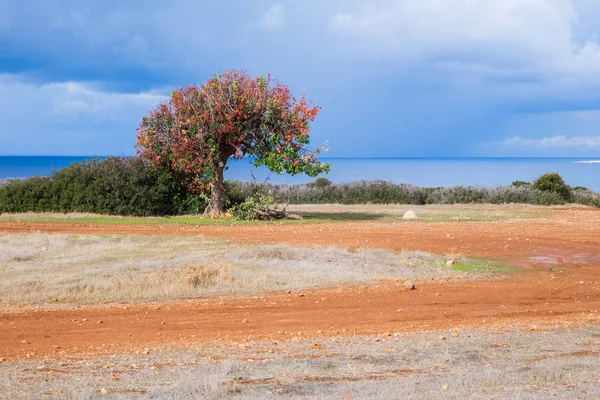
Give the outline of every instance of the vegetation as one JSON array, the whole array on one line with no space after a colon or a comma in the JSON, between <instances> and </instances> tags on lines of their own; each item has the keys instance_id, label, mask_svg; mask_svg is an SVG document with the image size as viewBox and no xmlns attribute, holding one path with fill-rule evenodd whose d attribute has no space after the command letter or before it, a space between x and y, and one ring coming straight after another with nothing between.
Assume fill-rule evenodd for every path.
<instances>
[{"instance_id":1,"label":"vegetation","mask_svg":"<svg viewBox=\"0 0 600 400\"><path fill-rule=\"evenodd\" d=\"M270 211L274 204L273 198L271 196L255 193L253 195L249 196L242 202L233 206L228 210L236 220L268 220L272 219Z\"/></svg>"},{"instance_id":2,"label":"vegetation","mask_svg":"<svg viewBox=\"0 0 600 400\"><path fill-rule=\"evenodd\" d=\"M524 186L528 186L532 184L530 182L517 180L512 182L512 186L519 187Z\"/></svg>"},{"instance_id":3,"label":"vegetation","mask_svg":"<svg viewBox=\"0 0 600 400\"><path fill-rule=\"evenodd\" d=\"M113 157L72 165L54 173L49 177L33 177L28 179L11 181L0 187L0 212L82 212L113 215L154 216L197 214L204 212L207 204L205 197L194 193L172 178L172 172L158 169L135 158L119 158ZM538 189L533 185L478 187L421 188L416 186L379 181L366 181L347 183L334 183L322 177L310 183L291 185L280 185L231 181L224 182L226 206L237 220L254 219L266 209L273 209L272 203L309 204L337 203L342 204L413 204L417 205L436 204L494 204L517 203L540 205L557 205L571 203L600 207L600 194L584 188L567 188L567 195L556 183L556 178L543 179L545 190Z\"/></svg>"},{"instance_id":4,"label":"vegetation","mask_svg":"<svg viewBox=\"0 0 600 400\"><path fill-rule=\"evenodd\" d=\"M238 196L243 198L252 194L257 190L272 196L275 202L295 204L326 204L330 203L349 204L414 204L418 205L435 204L495 204L518 203L538 205L560 205L570 202L585 205L600 207L600 194L586 189L569 190L568 199L553 191L545 191L536 189L530 185L512 186L479 187L475 186L458 186L446 188L425 188L404 184L398 184L382 181L361 181L348 183L331 183L325 186L319 186L314 183L291 185L251 184L240 182L230 182L230 187L235 187L234 191Z\"/></svg>"},{"instance_id":5,"label":"vegetation","mask_svg":"<svg viewBox=\"0 0 600 400\"><path fill-rule=\"evenodd\" d=\"M196 196L192 196L183 188L172 180L169 172L161 172L146 165L138 158L122 158L112 157L105 159L97 159L71 165L46 177L33 177L28 179L11 181L0 187L0 212L84 212L101 214L143 216L184 214L202 212L205 206L204 200Z\"/></svg>"},{"instance_id":6,"label":"vegetation","mask_svg":"<svg viewBox=\"0 0 600 400\"><path fill-rule=\"evenodd\" d=\"M547 173L542 175L538 178L532 184L533 188L544 192L548 192L555 193L565 200L569 199L570 192L569 188L565 183L562 177L557 173Z\"/></svg>"},{"instance_id":7,"label":"vegetation","mask_svg":"<svg viewBox=\"0 0 600 400\"><path fill-rule=\"evenodd\" d=\"M220 216L225 211L226 193L223 173L230 156L239 159L245 156L252 156L256 166L263 165L276 173L305 174L315 176L328 170L328 165L320 163L316 157L320 150L308 151L310 126L321 107L311 105L305 98L297 100L291 95L289 88L273 80L270 76L253 78L246 71L225 71L199 86L191 86L173 91L171 98L143 119L138 130L137 148L143 159L160 169L169 170L174 178L193 193L199 194L210 188L210 198L205 213L211 216Z\"/></svg>"}]
</instances>

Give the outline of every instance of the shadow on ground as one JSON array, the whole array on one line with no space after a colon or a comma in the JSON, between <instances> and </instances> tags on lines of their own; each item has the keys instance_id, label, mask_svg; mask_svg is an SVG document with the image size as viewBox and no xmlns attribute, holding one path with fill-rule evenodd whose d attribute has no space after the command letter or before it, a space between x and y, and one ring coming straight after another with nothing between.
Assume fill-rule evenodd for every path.
<instances>
[{"instance_id":1,"label":"shadow on ground","mask_svg":"<svg viewBox=\"0 0 600 400\"><path fill-rule=\"evenodd\" d=\"M337 221L371 221L388 219L394 217L391 215L384 214L364 213L342 212L334 212L330 213L322 212L304 212L300 211L295 213L302 216L306 220L311 221L309 220Z\"/></svg>"}]
</instances>

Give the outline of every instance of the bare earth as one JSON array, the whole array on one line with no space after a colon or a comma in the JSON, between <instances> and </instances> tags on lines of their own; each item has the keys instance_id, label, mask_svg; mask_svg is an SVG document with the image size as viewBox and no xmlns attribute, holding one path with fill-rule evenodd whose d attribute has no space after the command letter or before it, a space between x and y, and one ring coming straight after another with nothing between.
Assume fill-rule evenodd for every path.
<instances>
[{"instance_id":1,"label":"bare earth","mask_svg":"<svg viewBox=\"0 0 600 400\"><path fill-rule=\"evenodd\" d=\"M0 308L0 399L40 397L81 398L229 398L493 398L600 398L600 378L596 368L600 351L600 210L587 208L490 207L489 212L477 206L439 208L441 213L460 211L461 218L403 221L401 206L296 206L297 212L369 215L363 220L300 224L200 225L166 225L86 224L65 220L49 223L0 221L1 246L11 242L14 249L4 249L4 279L26 286L32 271L46 271L67 288L87 279L72 269L98 258L112 269L89 271L107 279L123 270L135 275L136 253L146 244L139 237L172 237L173 241L148 242L157 258L147 259L141 268L159 268L169 250L180 257L214 257L201 246L231 249L235 261L267 253L276 267L312 268L307 273L317 274L341 267L353 257L366 263L350 273L370 278L359 283L337 284L331 280L333 287L273 291L251 290L249 294L213 295L178 300L177 294L126 303L106 302L52 305L42 301ZM415 291L405 288L403 279L371 280L398 267L387 264L391 254L361 249L392 249L409 258L407 251L423 251L444 256L435 262L464 257L498 262L513 269L502 276L459 280L443 268L417 275ZM283 278L272 270L246 270L246 275L258 280L269 276L272 287ZM59 250L41 252L28 249L37 240L50 242ZM68 265L65 260L71 246L84 246ZM51 242L53 234L77 234L90 240L64 236ZM310 248L311 260L299 260L304 253L298 247ZM165 265L176 274L188 267ZM142 236L101 238L101 234ZM157 270L159 279L176 279ZM339 264L328 255L346 258ZM421 216L432 210L424 208L416 210ZM391 212L386 218L370 218Z\"/></svg>"},{"instance_id":2,"label":"bare earth","mask_svg":"<svg viewBox=\"0 0 600 400\"><path fill-rule=\"evenodd\" d=\"M143 346L147 342L177 345L180 341L250 337L256 339L280 335L279 331L327 332L344 330L362 333L448 328L455 326L471 327L544 321L578 321L584 318L596 318L600 301L600 209L557 209L543 218L476 222L425 223L387 222L341 222L303 225L187 226L101 225L62 223L0 223L0 231L93 234L125 234L223 237L254 243L286 243L305 246L330 246L390 248L400 250L423 250L439 254L461 254L475 257L504 259L509 265L526 268L523 272L511 274L511 279L460 283L420 283L416 291L405 291L397 281L374 286L338 288L305 292L302 298L297 293L264 295L259 298L225 298L175 303L157 309L157 304L120 307L84 307L72 310L4 312L0 316L0 357L24 357L28 352L40 356L59 353L102 351L107 348L126 350L128 346Z\"/></svg>"}]
</instances>

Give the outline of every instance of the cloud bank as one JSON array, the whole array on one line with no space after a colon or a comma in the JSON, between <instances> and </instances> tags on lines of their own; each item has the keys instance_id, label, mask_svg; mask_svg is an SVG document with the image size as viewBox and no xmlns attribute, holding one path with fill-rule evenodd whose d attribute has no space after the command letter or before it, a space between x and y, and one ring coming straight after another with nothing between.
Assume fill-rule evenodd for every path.
<instances>
[{"instance_id":1,"label":"cloud bank","mask_svg":"<svg viewBox=\"0 0 600 400\"><path fill-rule=\"evenodd\" d=\"M6 121L0 131L0 154L49 154L131 153L139 119L174 88L205 81L215 72L230 68L246 68L253 74L271 73L300 95L305 88L309 98L324 107L313 128L313 143L331 142L331 156L467 156L490 155L588 155L598 147L585 138L597 137L599 120L578 118L574 113L600 109L600 39L600 2L593 0L336 0L326 1L257 0L251 3L226 0L215 2L142 0L120 1L65 0L58 2L40 2L34 7L25 7L19 2L0 0L0 118ZM490 151L489 143L495 143L497 148Z\"/></svg>"}]
</instances>

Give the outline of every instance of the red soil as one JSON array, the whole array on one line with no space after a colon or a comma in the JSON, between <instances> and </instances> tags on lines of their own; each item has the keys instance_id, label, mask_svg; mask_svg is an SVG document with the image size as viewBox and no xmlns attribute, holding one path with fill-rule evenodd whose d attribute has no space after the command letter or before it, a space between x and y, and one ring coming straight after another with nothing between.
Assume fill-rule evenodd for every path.
<instances>
[{"instance_id":1,"label":"red soil","mask_svg":"<svg viewBox=\"0 0 600 400\"><path fill-rule=\"evenodd\" d=\"M496 222L404 223L348 222L292 225L204 226L144 226L86 225L67 223L0 223L0 232L41 232L91 234L124 233L155 235L196 235L227 238L254 243L287 243L306 246L323 245L423 250L441 254L460 253L473 257L500 258L513 266L527 267L525 271L512 274L506 280L453 283L419 282L415 291L405 290L398 282L385 282L375 285L305 291L303 297L296 293L272 294L249 298L200 299L174 303L86 307L58 310L29 310L0 312L0 358L15 358L122 352L156 346L179 347L210 344L215 345L266 340L289 340L294 337L307 338L336 335L404 331L461 329L513 325L543 325L600 324L600 209L554 210L548 218L500 221Z\"/></svg>"}]
</instances>

